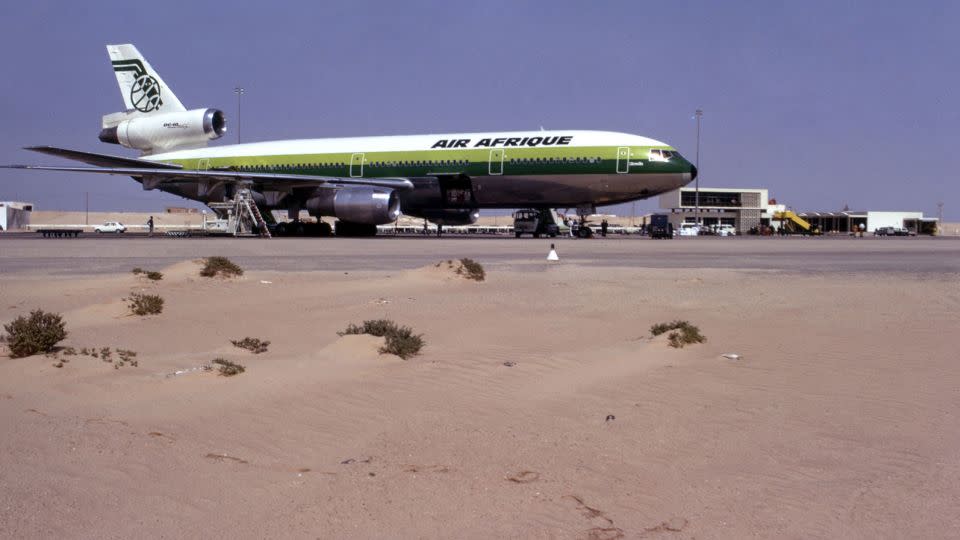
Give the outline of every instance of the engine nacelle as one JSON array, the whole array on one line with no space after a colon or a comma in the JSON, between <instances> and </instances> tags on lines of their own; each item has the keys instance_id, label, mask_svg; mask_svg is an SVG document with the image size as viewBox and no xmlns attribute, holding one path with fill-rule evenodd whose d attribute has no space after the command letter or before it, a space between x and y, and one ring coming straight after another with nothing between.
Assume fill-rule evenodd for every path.
<instances>
[{"instance_id":1,"label":"engine nacelle","mask_svg":"<svg viewBox=\"0 0 960 540\"><path fill-rule=\"evenodd\" d=\"M156 153L175 149L201 147L206 145L207 141L219 138L226 133L226 120L223 112L216 109L196 109L188 111L156 114L147 116L134 116L119 122L112 126L103 128L99 136L100 141L141 150L147 153Z\"/></svg>"},{"instance_id":2,"label":"engine nacelle","mask_svg":"<svg viewBox=\"0 0 960 540\"><path fill-rule=\"evenodd\" d=\"M408 215L424 218L439 225L469 225L475 223L479 217L479 210L466 208L443 208L439 209L418 209L415 211L408 211Z\"/></svg>"},{"instance_id":3,"label":"engine nacelle","mask_svg":"<svg viewBox=\"0 0 960 540\"><path fill-rule=\"evenodd\" d=\"M380 225L395 222L400 214L400 202L397 193L392 189L369 187L348 187L335 190L327 188L321 188L316 192L316 196L307 200L305 207L313 215L334 217L347 222L362 224Z\"/></svg>"}]
</instances>

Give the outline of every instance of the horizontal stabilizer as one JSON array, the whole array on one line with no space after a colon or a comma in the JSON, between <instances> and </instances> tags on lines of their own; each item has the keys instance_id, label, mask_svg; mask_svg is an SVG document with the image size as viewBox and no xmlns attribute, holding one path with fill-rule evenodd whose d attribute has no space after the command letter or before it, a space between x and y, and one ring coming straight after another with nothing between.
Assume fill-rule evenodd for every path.
<instances>
[{"instance_id":1,"label":"horizontal stabilizer","mask_svg":"<svg viewBox=\"0 0 960 540\"><path fill-rule=\"evenodd\" d=\"M181 169L181 165L162 163L138 159L79 151L48 146L32 146L24 149L36 152L59 157L101 167L134 167L144 169Z\"/></svg>"}]
</instances>

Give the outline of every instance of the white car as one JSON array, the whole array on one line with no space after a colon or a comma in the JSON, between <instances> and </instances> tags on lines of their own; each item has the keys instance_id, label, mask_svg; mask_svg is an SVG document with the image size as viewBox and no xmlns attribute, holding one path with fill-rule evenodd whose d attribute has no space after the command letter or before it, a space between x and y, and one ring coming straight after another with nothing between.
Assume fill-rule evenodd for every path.
<instances>
[{"instance_id":1,"label":"white car","mask_svg":"<svg viewBox=\"0 0 960 540\"><path fill-rule=\"evenodd\" d=\"M681 236L698 236L700 231L700 227L694 223L682 223L679 230L678 235Z\"/></svg>"},{"instance_id":2,"label":"white car","mask_svg":"<svg viewBox=\"0 0 960 540\"><path fill-rule=\"evenodd\" d=\"M122 223L118 222L105 222L104 224L93 227L96 233L122 233L126 231L126 227Z\"/></svg>"},{"instance_id":3,"label":"white car","mask_svg":"<svg viewBox=\"0 0 960 540\"><path fill-rule=\"evenodd\" d=\"M714 231L716 235L721 236L735 236L737 233L735 227L732 225L726 224L722 224L714 227Z\"/></svg>"}]
</instances>

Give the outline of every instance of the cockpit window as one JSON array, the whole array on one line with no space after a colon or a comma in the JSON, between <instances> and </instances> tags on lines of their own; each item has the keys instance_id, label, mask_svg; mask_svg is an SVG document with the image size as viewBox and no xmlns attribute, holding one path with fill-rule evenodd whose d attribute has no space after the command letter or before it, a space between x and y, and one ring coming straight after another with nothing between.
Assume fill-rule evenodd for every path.
<instances>
[{"instance_id":1,"label":"cockpit window","mask_svg":"<svg viewBox=\"0 0 960 540\"><path fill-rule=\"evenodd\" d=\"M673 157L674 153L673 151L661 149L649 149L649 161L665 162L669 162L671 157Z\"/></svg>"}]
</instances>

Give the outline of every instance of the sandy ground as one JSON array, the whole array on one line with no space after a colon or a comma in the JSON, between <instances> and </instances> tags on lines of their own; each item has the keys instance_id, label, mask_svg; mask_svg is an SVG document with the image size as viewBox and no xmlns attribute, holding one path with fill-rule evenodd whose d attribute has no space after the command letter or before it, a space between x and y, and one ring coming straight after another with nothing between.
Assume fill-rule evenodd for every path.
<instances>
[{"instance_id":1,"label":"sandy ground","mask_svg":"<svg viewBox=\"0 0 960 540\"><path fill-rule=\"evenodd\" d=\"M0 322L39 308L63 313L71 333L63 345L132 349L140 365L117 368L98 359L73 355L62 369L44 356L0 361L0 535L11 538L60 537L587 538L948 538L960 531L960 371L957 367L958 274L928 272L921 281L902 274L805 274L737 269L675 269L539 263L520 270L493 264L484 283L467 282L441 267L359 271L252 271L236 280L199 278L196 263L186 260L163 269L164 280L152 283L127 273L64 277L21 272L0 275ZM337 335L348 323L385 317L412 327L428 342L421 355L407 361L378 353L379 338ZM708 342L678 350L648 333L652 323L685 318L700 326ZM140 290L162 295L167 303L162 315L130 317L121 298ZM195 369L219 356L245 364L248 371L231 379ZM246 336L269 339L270 350L258 356L235 348L228 341Z\"/></svg>"}]
</instances>

